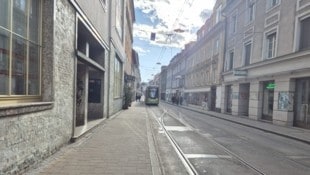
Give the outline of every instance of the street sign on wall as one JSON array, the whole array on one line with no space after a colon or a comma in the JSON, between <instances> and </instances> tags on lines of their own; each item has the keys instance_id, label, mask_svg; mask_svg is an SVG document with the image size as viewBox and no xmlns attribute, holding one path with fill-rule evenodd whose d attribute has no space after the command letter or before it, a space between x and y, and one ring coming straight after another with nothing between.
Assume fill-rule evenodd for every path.
<instances>
[{"instance_id":1,"label":"street sign on wall","mask_svg":"<svg viewBox=\"0 0 310 175\"><path fill-rule=\"evenodd\" d=\"M247 71L243 70L234 70L233 72L234 76L247 76Z\"/></svg>"}]
</instances>

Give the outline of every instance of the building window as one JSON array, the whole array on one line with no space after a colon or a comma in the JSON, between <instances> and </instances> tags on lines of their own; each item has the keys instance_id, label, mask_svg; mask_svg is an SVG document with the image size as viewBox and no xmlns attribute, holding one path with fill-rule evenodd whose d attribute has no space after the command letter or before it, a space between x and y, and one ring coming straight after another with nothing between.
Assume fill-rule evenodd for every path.
<instances>
[{"instance_id":1,"label":"building window","mask_svg":"<svg viewBox=\"0 0 310 175\"><path fill-rule=\"evenodd\" d=\"M248 22L252 22L254 20L255 14L255 1L253 0L248 0L247 3L248 7L247 5L248 17Z\"/></svg>"},{"instance_id":2,"label":"building window","mask_svg":"<svg viewBox=\"0 0 310 175\"><path fill-rule=\"evenodd\" d=\"M228 65L229 63L228 68L229 71L233 69L234 55L234 51L230 51L229 54L229 62Z\"/></svg>"},{"instance_id":3,"label":"building window","mask_svg":"<svg viewBox=\"0 0 310 175\"><path fill-rule=\"evenodd\" d=\"M251 51L252 43L250 42L246 43L245 42L244 49L244 66L246 66L250 64L251 56Z\"/></svg>"},{"instance_id":4,"label":"building window","mask_svg":"<svg viewBox=\"0 0 310 175\"><path fill-rule=\"evenodd\" d=\"M124 12L124 0L116 0L116 12L115 10L116 16L115 15L116 25L116 29L122 41L123 39L123 30L124 26L123 28Z\"/></svg>"},{"instance_id":5,"label":"building window","mask_svg":"<svg viewBox=\"0 0 310 175\"><path fill-rule=\"evenodd\" d=\"M225 65L224 70L226 71L230 71L234 68L233 67L234 62L233 64L234 60L234 50L230 50L228 53L228 54L225 59Z\"/></svg>"},{"instance_id":6,"label":"building window","mask_svg":"<svg viewBox=\"0 0 310 175\"><path fill-rule=\"evenodd\" d=\"M305 19L300 22L300 38L299 49L300 51L305 50L306 50L310 49L310 37L309 33L310 29L310 17L309 17Z\"/></svg>"},{"instance_id":7,"label":"building window","mask_svg":"<svg viewBox=\"0 0 310 175\"><path fill-rule=\"evenodd\" d=\"M212 75L212 83L216 83L217 81L217 68L215 68L217 67L213 68Z\"/></svg>"},{"instance_id":8,"label":"building window","mask_svg":"<svg viewBox=\"0 0 310 175\"><path fill-rule=\"evenodd\" d=\"M231 33L235 33L237 28L237 15L233 15L231 18L231 22L230 25L231 23L230 28Z\"/></svg>"},{"instance_id":9,"label":"building window","mask_svg":"<svg viewBox=\"0 0 310 175\"><path fill-rule=\"evenodd\" d=\"M268 10L278 5L279 4L279 0L267 0L267 10Z\"/></svg>"},{"instance_id":10,"label":"building window","mask_svg":"<svg viewBox=\"0 0 310 175\"><path fill-rule=\"evenodd\" d=\"M122 87L122 74L123 76L122 64L118 56L116 56L115 59L114 76L114 98L118 98L121 97Z\"/></svg>"},{"instance_id":11,"label":"building window","mask_svg":"<svg viewBox=\"0 0 310 175\"><path fill-rule=\"evenodd\" d=\"M216 23L220 22L221 18L221 14L222 6L221 4L216 10Z\"/></svg>"},{"instance_id":12,"label":"building window","mask_svg":"<svg viewBox=\"0 0 310 175\"><path fill-rule=\"evenodd\" d=\"M219 52L219 39L216 39L215 43L214 44L214 55L218 54Z\"/></svg>"},{"instance_id":13,"label":"building window","mask_svg":"<svg viewBox=\"0 0 310 175\"><path fill-rule=\"evenodd\" d=\"M266 36L266 58L271 58L275 57L276 45L276 32L269 34Z\"/></svg>"},{"instance_id":14,"label":"building window","mask_svg":"<svg viewBox=\"0 0 310 175\"><path fill-rule=\"evenodd\" d=\"M39 0L17 0L13 1L0 1L0 96L7 98L20 98L20 100L27 98L39 99L40 94L41 82L40 73L41 75L41 58L40 56L42 45L40 41L41 5Z\"/></svg>"}]
</instances>

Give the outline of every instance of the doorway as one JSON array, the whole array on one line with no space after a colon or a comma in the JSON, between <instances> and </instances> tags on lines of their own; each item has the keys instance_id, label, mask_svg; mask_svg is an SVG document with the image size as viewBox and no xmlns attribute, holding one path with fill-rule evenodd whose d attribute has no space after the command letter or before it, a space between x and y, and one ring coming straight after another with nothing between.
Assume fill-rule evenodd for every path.
<instances>
[{"instance_id":1,"label":"doorway","mask_svg":"<svg viewBox=\"0 0 310 175\"><path fill-rule=\"evenodd\" d=\"M225 91L226 103L226 111L224 111L230 114L232 113L232 87L233 86L229 85L225 87Z\"/></svg>"},{"instance_id":2,"label":"doorway","mask_svg":"<svg viewBox=\"0 0 310 175\"><path fill-rule=\"evenodd\" d=\"M216 103L216 86L212 86L211 89L210 97L211 99L210 108L209 108L211 111L215 111Z\"/></svg>"},{"instance_id":3,"label":"doorway","mask_svg":"<svg viewBox=\"0 0 310 175\"><path fill-rule=\"evenodd\" d=\"M250 115L249 114L249 99L250 87L250 83L246 83L244 84L240 84L239 87L239 94L238 111L239 115L246 116Z\"/></svg>"},{"instance_id":4,"label":"doorway","mask_svg":"<svg viewBox=\"0 0 310 175\"><path fill-rule=\"evenodd\" d=\"M300 127L303 128L310 129L310 84L310 78L305 78L301 79L297 79L296 83L295 100L295 107L294 122L294 126Z\"/></svg>"},{"instance_id":5,"label":"doorway","mask_svg":"<svg viewBox=\"0 0 310 175\"><path fill-rule=\"evenodd\" d=\"M265 120L272 121L273 111L274 95L274 91L275 85L274 81L265 81L267 82L263 82L263 104L262 119Z\"/></svg>"}]
</instances>

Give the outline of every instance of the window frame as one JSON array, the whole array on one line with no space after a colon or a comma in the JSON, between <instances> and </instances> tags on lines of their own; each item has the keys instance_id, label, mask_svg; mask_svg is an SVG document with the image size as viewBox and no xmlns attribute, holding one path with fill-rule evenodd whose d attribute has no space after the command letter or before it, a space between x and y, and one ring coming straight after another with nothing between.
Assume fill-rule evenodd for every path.
<instances>
[{"instance_id":1,"label":"window frame","mask_svg":"<svg viewBox=\"0 0 310 175\"><path fill-rule=\"evenodd\" d=\"M233 15L231 17L230 28L230 32L231 34L235 34L237 30L237 12L233 13Z\"/></svg>"},{"instance_id":2,"label":"window frame","mask_svg":"<svg viewBox=\"0 0 310 175\"><path fill-rule=\"evenodd\" d=\"M115 28L117 33L120 38L121 41L125 40L124 39L124 19L125 21L124 16L125 16L124 11L125 3L124 5L125 1L123 0L116 0L115 3L116 3L115 8L116 8L115 11Z\"/></svg>"},{"instance_id":3,"label":"window frame","mask_svg":"<svg viewBox=\"0 0 310 175\"><path fill-rule=\"evenodd\" d=\"M215 55L219 54L220 42L220 38L216 38L214 42L214 51L213 55Z\"/></svg>"},{"instance_id":4,"label":"window frame","mask_svg":"<svg viewBox=\"0 0 310 175\"><path fill-rule=\"evenodd\" d=\"M244 42L243 47L243 66L247 66L251 64L252 55L252 51L253 43L251 39L250 41ZM249 44L250 46L250 51L248 63L247 65L246 54L247 56L246 50L247 52L246 48Z\"/></svg>"},{"instance_id":5,"label":"window frame","mask_svg":"<svg viewBox=\"0 0 310 175\"><path fill-rule=\"evenodd\" d=\"M123 74L123 66L121 60L117 54L115 54L114 69L114 98L121 98L122 94L122 90Z\"/></svg>"},{"instance_id":6,"label":"window frame","mask_svg":"<svg viewBox=\"0 0 310 175\"><path fill-rule=\"evenodd\" d=\"M293 52L298 52L302 50L300 50L300 46L301 30L301 21L305 19L310 18L310 10L308 10L303 13L295 17L295 28L294 32L295 30L294 37L294 42L293 49L292 47Z\"/></svg>"},{"instance_id":7,"label":"window frame","mask_svg":"<svg viewBox=\"0 0 310 175\"><path fill-rule=\"evenodd\" d=\"M264 32L264 37L263 50L262 54L263 52L263 59L271 59L276 57L277 56L277 52L278 42L279 31L278 27L275 27L273 28L268 31ZM269 49L270 43L268 37L272 35L275 35L275 38L273 40L273 47L272 45L273 52L271 57L269 57L269 53L270 49L269 51L270 47Z\"/></svg>"},{"instance_id":8,"label":"window frame","mask_svg":"<svg viewBox=\"0 0 310 175\"><path fill-rule=\"evenodd\" d=\"M277 2L277 3L273 5L272 2L275 0L266 0L266 11L267 13L281 4L281 0L276 0Z\"/></svg>"},{"instance_id":9,"label":"window frame","mask_svg":"<svg viewBox=\"0 0 310 175\"><path fill-rule=\"evenodd\" d=\"M246 16L247 20L247 23L251 23L255 20L256 6L256 2L253 0L247 0L246 2L246 6L247 18Z\"/></svg>"},{"instance_id":10,"label":"window frame","mask_svg":"<svg viewBox=\"0 0 310 175\"><path fill-rule=\"evenodd\" d=\"M267 57L265 58L269 59L275 57L276 48L275 50L276 44L276 32L272 33L271 34L266 36L267 43L266 47L266 51Z\"/></svg>"},{"instance_id":11,"label":"window frame","mask_svg":"<svg viewBox=\"0 0 310 175\"><path fill-rule=\"evenodd\" d=\"M234 67L233 63L234 65L234 60L235 54L234 49L233 49L229 51L228 56L228 69L226 70L231 71L232 71ZM231 53L233 56L234 57L231 57Z\"/></svg>"},{"instance_id":12,"label":"window frame","mask_svg":"<svg viewBox=\"0 0 310 175\"><path fill-rule=\"evenodd\" d=\"M309 50L310 48L310 40L308 41L309 45L308 43L309 46L301 47L303 46L302 43L302 42L304 38L302 34L303 34L303 21L308 20L309 20L309 21L307 21L309 24L308 28L310 28L310 21L310 16L309 16L307 17L306 17L302 19L299 20L299 30L300 34L298 43L299 47L298 45L298 51L300 51Z\"/></svg>"},{"instance_id":13,"label":"window frame","mask_svg":"<svg viewBox=\"0 0 310 175\"><path fill-rule=\"evenodd\" d=\"M221 4L217 7L216 12L216 19L215 24L219 23L221 20L222 6L222 4Z\"/></svg>"},{"instance_id":14,"label":"window frame","mask_svg":"<svg viewBox=\"0 0 310 175\"><path fill-rule=\"evenodd\" d=\"M42 29L43 21L42 23L43 15L43 2L41 1L27 1L25 5L26 15L26 22L27 24L25 28L26 32L25 36L20 35L14 31L13 14L14 3L13 0L10 4L9 9L10 14L8 16L8 21L9 25L6 27L0 25L0 30L8 33L8 41L9 45L8 47L9 53L7 54L9 63L8 68L8 90L7 94L0 94L0 104L28 102L38 102L42 101L42 71L43 67L42 62L42 54L43 50L42 43ZM13 45L14 38L18 38L22 40L25 44L25 56L23 64L24 74L25 84L24 82L25 89L23 94L18 94L14 93L12 81L13 75L13 60L17 58L13 58ZM36 78L37 83L35 84L37 87L36 94L34 95L31 94L29 86L31 72L30 71L30 63L31 59L30 54L32 53L30 49L33 45L37 51L36 58L37 62L36 73L37 73ZM37 29L36 27L37 37L35 42L31 35L31 31L33 28L30 24L31 21L30 16L32 6L32 2L38 2L37 6L37 20Z\"/></svg>"}]
</instances>

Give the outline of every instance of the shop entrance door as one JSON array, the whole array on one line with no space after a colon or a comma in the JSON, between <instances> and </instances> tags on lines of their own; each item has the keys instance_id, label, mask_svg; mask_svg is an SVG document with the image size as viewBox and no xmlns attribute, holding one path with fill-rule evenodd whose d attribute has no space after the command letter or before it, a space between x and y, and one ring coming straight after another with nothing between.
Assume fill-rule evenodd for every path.
<instances>
[{"instance_id":1,"label":"shop entrance door","mask_svg":"<svg viewBox=\"0 0 310 175\"><path fill-rule=\"evenodd\" d=\"M272 120L273 112L274 95L274 91L275 85L274 81L268 81L263 83L263 106L262 119L265 120Z\"/></svg>"},{"instance_id":2,"label":"shop entrance door","mask_svg":"<svg viewBox=\"0 0 310 175\"><path fill-rule=\"evenodd\" d=\"M232 87L233 86L229 85L225 87L226 103L226 112L231 114L232 112Z\"/></svg>"},{"instance_id":3,"label":"shop entrance door","mask_svg":"<svg viewBox=\"0 0 310 175\"><path fill-rule=\"evenodd\" d=\"M211 89L211 100L210 109L211 111L215 111L216 101L216 87L212 86Z\"/></svg>"},{"instance_id":4,"label":"shop entrance door","mask_svg":"<svg viewBox=\"0 0 310 175\"><path fill-rule=\"evenodd\" d=\"M298 79L296 82L296 90L295 95L296 93L295 100L295 110L294 121L294 125L300 127L310 129L310 78L306 78L308 79Z\"/></svg>"}]
</instances>

